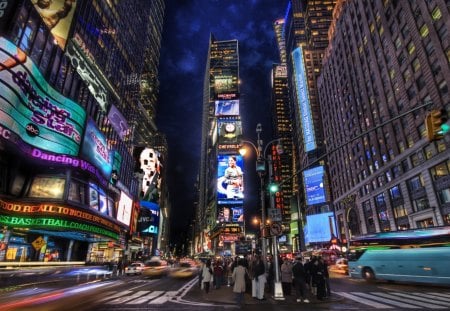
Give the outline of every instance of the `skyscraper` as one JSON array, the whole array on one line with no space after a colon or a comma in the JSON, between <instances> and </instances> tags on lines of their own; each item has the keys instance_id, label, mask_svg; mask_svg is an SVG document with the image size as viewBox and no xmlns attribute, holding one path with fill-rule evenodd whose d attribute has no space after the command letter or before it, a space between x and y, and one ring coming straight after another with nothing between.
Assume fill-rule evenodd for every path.
<instances>
[{"instance_id":1,"label":"skyscraper","mask_svg":"<svg viewBox=\"0 0 450 311\"><path fill-rule=\"evenodd\" d=\"M332 200L330 196L329 185L327 181L326 166L324 159L326 152L323 137L323 129L319 102L317 95L317 78L320 73L322 60L328 41L327 32L332 20L332 11L336 1L332 0L326 1L308 1L294 0L289 2L285 23L284 35L286 44L287 67L291 114L293 122L293 138L294 150L293 154L296 172L294 185L298 185L296 192L299 216L299 230L308 230L307 215L331 213L333 207L328 203ZM308 235L306 243L324 243L329 241L312 239ZM304 249L302 232L299 231L300 247Z\"/></svg>"},{"instance_id":2,"label":"skyscraper","mask_svg":"<svg viewBox=\"0 0 450 311\"><path fill-rule=\"evenodd\" d=\"M450 96L448 90L450 76L449 59L448 5L442 0L426 1L338 1L330 33L330 44L327 50L318 87L327 148L332 151L329 156L329 171L340 236L347 238L360 234L444 225L450 225L449 145L445 139L429 142L426 137L425 117L428 110L445 108L449 111Z\"/></svg>"},{"instance_id":3,"label":"skyscraper","mask_svg":"<svg viewBox=\"0 0 450 311\"><path fill-rule=\"evenodd\" d=\"M204 83L201 154L201 159L199 177L199 201L196 218L198 233L201 237L195 247L197 252L207 252L227 254L235 253L235 244L243 230L243 175L242 171L243 161L242 156L238 155L239 144L242 134L242 127L239 110L239 56L237 40L219 41L211 35L209 45Z\"/></svg>"},{"instance_id":4,"label":"skyscraper","mask_svg":"<svg viewBox=\"0 0 450 311\"><path fill-rule=\"evenodd\" d=\"M134 142L149 142L156 132L150 113L144 113L140 102L142 73L156 72L159 43L164 5L163 1L144 2L140 1L115 2L101 1L9 1L2 9L0 20L1 96L0 111L16 111L10 116L2 114L0 127L9 134L1 136L0 171L0 200L7 204L15 204L22 207L14 211L1 209L2 225L7 230L1 241L8 248L0 259L17 260L22 257L40 261L57 254L60 260L108 261L134 255L128 247L128 240L137 229L139 183L133 174L135 163L132 153ZM18 245L14 242L19 235L23 242L21 255L17 253ZM17 226L14 219L24 219L23 225ZM143 131L137 128L137 124L151 130ZM145 58L154 59L152 63L144 62ZM26 89L20 86L24 83L30 86ZM31 205L36 207L31 210L25 207ZM36 246L32 241L43 241ZM14 77L22 76L20 81Z\"/></svg>"}]
</instances>

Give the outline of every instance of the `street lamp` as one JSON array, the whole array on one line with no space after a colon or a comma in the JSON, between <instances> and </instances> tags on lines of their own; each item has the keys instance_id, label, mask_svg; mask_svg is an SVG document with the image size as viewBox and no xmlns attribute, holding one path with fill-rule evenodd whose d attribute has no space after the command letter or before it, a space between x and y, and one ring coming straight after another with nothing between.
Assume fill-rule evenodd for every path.
<instances>
[{"instance_id":1,"label":"street lamp","mask_svg":"<svg viewBox=\"0 0 450 311\"><path fill-rule=\"evenodd\" d=\"M266 218L265 193L265 183L264 179L266 174L266 161L269 166L269 191L271 194L278 191L277 185L270 183L272 176L270 176L272 172L271 163L272 160L270 156L266 158L266 154L267 148L275 142L277 142L276 149L279 155L283 152L283 150L280 139L274 139L268 142L263 149L263 142L260 136L262 130L262 126L259 122L256 127L257 139L257 143L256 145L250 141L245 140L241 140L242 143L246 143L250 145L254 148L257 157L256 162L256 171L260 178L260 188L261 210L261 221L260 226L262 234L261 233L262 240L261 249L264 256L264 263L267 270L267 262L266 258L267 254L267 243L265 234ZM274 259L275 281L275 288L274 299L284 299L281 287L279 268L278 257L277 240L274 235L273 242L274 253L273 255ZM239 151L242 156L244 156L246 152L245 148L241 148ZM271 196L270 201L271 209L273 206L273 201Z\"/></svg>"}]
</instances>

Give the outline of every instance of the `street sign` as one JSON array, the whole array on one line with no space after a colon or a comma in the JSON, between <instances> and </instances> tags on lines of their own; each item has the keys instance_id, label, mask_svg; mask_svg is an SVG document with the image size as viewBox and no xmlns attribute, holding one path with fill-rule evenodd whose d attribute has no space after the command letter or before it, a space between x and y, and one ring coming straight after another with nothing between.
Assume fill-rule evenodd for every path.
<instances>
[{"instance_id":1,"label":"street sign","mask_svg":"<svg viewBox=\"0 0 450 311\"><path fill-rule=\"evenodd\" d=\"M281 223L275 222L271 224L270 228L270 232L272 236L280 236L282 233L283 232Z\"/></svg>"},{"instance_id":2,"label":"street sign","mask_svg":"<svg viewBox=\"0 0 450 311\"><path fill-rule=\"evenodd\" d=\"M35 239L32 243L32 246L36 249L34 250L39 251L46 243L44 239L40 236L39 237Z\"/></svg>"},{"instance_id":3,"label":"street sign","mask_svg":"<svg viewBox=\"0 0 450 311\"><path fill-rule=\"evenodd\" d=\"M277 222L282 221L282 218L281 209L273 208L269 208L268 211L268 218L273 222Z\"/></svg>"}]
</instances>

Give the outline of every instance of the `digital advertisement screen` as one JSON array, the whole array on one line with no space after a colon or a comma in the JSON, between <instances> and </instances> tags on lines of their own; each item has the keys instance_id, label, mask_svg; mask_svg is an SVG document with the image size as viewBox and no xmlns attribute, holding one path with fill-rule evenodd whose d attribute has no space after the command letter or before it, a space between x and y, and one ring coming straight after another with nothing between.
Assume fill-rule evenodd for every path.
<instances>
[{"instance_id":1,"label":"digital advertisement screen","mask_svg":"<svg viewBox=\"0 0 450 311\"><path fill-rule=\"evenodd\" d=\"M222 223L240 223L244 222L244 217L243 208L242 206L238 207L234 206L223 206L219 208L218 221Z\"/></svg>"},{"instance_id":2,"label":"digital advertisement screen","mask_svg":"<svg viewBox=\"0 0 450 311\"><path fill-rule=\"evenodd\" d=\"M75 10L76 4L75 0L67 1L69 0L55 0L49 1L31 0L36 9L39 14L41 15L42 19L47 26L50 31L55 38L59 46L64 49Z\"/></svg>"},{"instance_id":3,"label":"digital advertisement screen","mask_svg":"<svg viewBox=\"0 0 450 311\"><path fill-rule=\"evenodd\" d=\"M311 205L323 203L327 200L326 199L324 185L324 170L323 166L319 166L314 168L304 171L304 182L306 193L306 197L307 205Z\"/></svg>"},{"instance_id":4,"label":"digital advertisement screen","mask_svg":"<svg viewBox=\"0 0 450 311\"><path fill-rule=\"evenodd\" d=\"M240 199L244 199L244 191L243 168L243 157L239 155L218 155L217 160L218 165L217 196L218 200L225 199L229 200Z\"/></svg>"},{"instance_id":5,"label":"digital advertisement screen","mask_svg":"<svg viewBox=\"0 0 450 311\"><path fill-rule=\"evenodd\" d=\"M31 145L40 149L60 154L65 154L74 156L78 155L83 133L83 129L87 114L81 106L60 94L49 85L30 58L12 43L4 38L0 37L0 62L8 69L0 70L0 125L10 130L20 136L22 140Z\"/></svg>"},{"instance_id":6,"label":"digital advertisement screen","mask_svg":"<svg viewBox=\"0 0 450 311\"><path fill-rule=\"evenodd\" d=\"M316 149L316 143L315 139L314 126L312 119L311 110L309 100L308 88L306 80L306 73L304 63L302 48L298 46L292 53L292 58L294 63L295 81L296 89L295 87L300 112L300 116L302 128L304 144L306 152Z\"/></svg>"},{"instance_id":7,"label":"digital advertisement screen","mask_svg":"<svg viewBox=\"0 0 450 311\"><path fill-rule=\"evenodd\" d=\"M329 242L334 234L336 237L336 228L334 215L332 212L313 215L308 215L306 218L306 224L304 228L305 240L306 244L318 242Z\"/></svg>"},{"instance_id":8,"label":"digital advertisement screen","mask_svg":"<svg viewBox=\"0 0 450 311\"><path fill-rule=\"evenodd\" d=\"M157 203L159 203L161 189L163 162L162 156L160 152L153 147L149 146L150 147L135 147L133 154L135 161L135 171L142 174L140 197L141 201L147 201Z\"/></svg>"},{"instance_id":9,"label":"digital advertisement screen","mask_svg":"<svg viewBox=\"0 0 450 311\"><path fill-rule=\"evenodd\" d=\"M216 100L215 103L215 115L218 116L235 116L239 115L239 100Z\"/></svg>"},{"instance_id":10,"label":"digital advertisement screen","mask_svg":"<svg viewBox=\"0 0 450 311\"><path fill-rule=\"evenodd\" d=\"M121 139L123 139L130 133L130 129L127 122L125 118L120 112L114 105L111 105L111 106L110 110L108 114L108 118L111 123L112 126L118 134Z\"/></svg>"},{"instance_id":11,"label":"digital advertisement screen","mask_svg":"<svg viewBox=\"0 0 450 311\"><path fill-rule=\"evenodd\" d=\"M122 191L121 190L120 198L118 206L117 215L117 220L124 224L128 226L130 225L133 202L132 198Z\"/></svg>"},{"instance_id":12,"label":"digital advertisement screen","mask_svg":"<svg viewBox=\"0 0 450 311\"><path fill-rule=\"evenodd\" d=\"M233 76L229 75L216 75L214 78L214 86L215 92L216 94L225 93L237 93L238 89L237 76L234 78Z\"/></svg>"},{"instance_id":13,"label":"digital advertisement screen","mask_svg":"<svg viewBox=\"0 0 450 311\"><path fill-rule=\"evenodd\" d=\"M137 230L143 234L158 234L158 231L160 219L160 209L159 205L152 202L144 201L140 201L140 207L141 205L138 221L138 228Z\"/></svg>"},{"instance_id":14,"label":"digital advertisement screen","mask_svg":"<svg viewBox=\"0 0 450 311\"><path fill-rule=\"evenodd\" d=\"M222 145L229 144L237 144L241 142L242 136L242 124L240 120L234 119L218 119L218 143Z\"/></svg>"},{"instance_id":15,"label":"digital advertisement screen","mask_svg":"<svg viewBox=\"0 0 450 311\"><path fill-rule=\"evenodd\" d=\"M99 169L104 177L108 179L110 178L112 169L113 157L114 156L113 152L109 150L106 139L102 132L98 128L93 120L89 119L86 126L85 134L81 153L81 157L82 157L91 163Z\"/></svg>"}]
</instances>

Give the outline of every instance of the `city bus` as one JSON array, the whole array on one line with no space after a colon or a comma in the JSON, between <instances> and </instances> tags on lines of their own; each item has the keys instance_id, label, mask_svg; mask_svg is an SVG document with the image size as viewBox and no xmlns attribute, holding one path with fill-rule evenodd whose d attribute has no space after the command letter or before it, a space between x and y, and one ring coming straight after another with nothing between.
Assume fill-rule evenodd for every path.
<instances>
[{"instance_id":1,"label":"city bus","mask_svg":"<svg viewBox=\"0 0 450 311\"><path fill-rule=\"evenodd\" d=\"M350 276L356 278L362 278L368 281L380 280L409 282L428 283L446 285L450 285L450 226L439 227L401 231L377 233L353 238L350 241L348 258L349 272Z\"/></svg>"}]
</instances>

